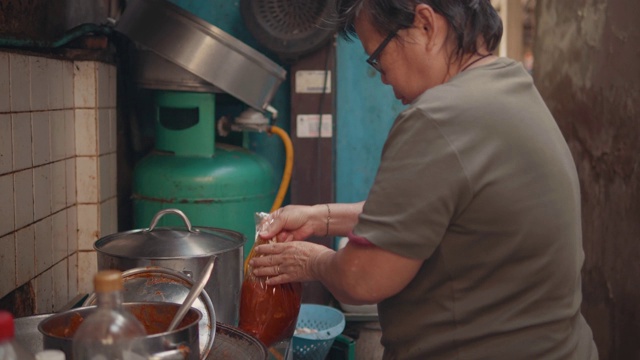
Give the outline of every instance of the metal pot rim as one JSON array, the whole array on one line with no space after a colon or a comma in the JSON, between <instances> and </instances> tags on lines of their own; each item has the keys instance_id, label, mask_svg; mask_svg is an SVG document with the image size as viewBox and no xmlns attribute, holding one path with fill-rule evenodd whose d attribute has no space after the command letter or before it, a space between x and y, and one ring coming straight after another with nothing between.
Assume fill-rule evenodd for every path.
<instances>
[{"instance_id":1,"label":"metal pot rim","mask_svg":"<svg viewBox=\"0 0 640 360\"><path fill-rule=\"evenodd\" d=\"M85 306L68 310L60 313L55 313L45 317L39 322L38 327L40 333L49 337L62 340L68 340L71 338L58 336L45 331L43 328L43 324L73 313L86 312L97 308L97 306L93 305L91 306ZM197 308L192 308L188 311L194 311L198 316L197 320L183 327L177 328L173 330L155 334L145 335L144 338L155 338L178 332L199 322L202 318L202 314ZM161 304L167 304L179 306L179 304L171 303L145 302L129 302L122 304L126 306L142 305L151 306Z\"/></svg>"},{"instance_id":2,"label":"metal pot rim","mask_svg":"<svg viewBox=\"0 0 640 360\"><path fill-rule=\"evenodd\" d=\"M196 238L202 238L221 239L235 242L229 247L221 250L232 250L241 247L245 241L244 237L241 233L231 230L212 227L191 227L192 231L182 229L173 227L158 227L152 229L146 228L129 230L107 235L97 240L94 244L94 249L99 242L100 244L122 238L127 236L167 232L172 232L190 236ZM232 238L232 234L239 238L239 239Z\"/></svg>"}]
</instances>

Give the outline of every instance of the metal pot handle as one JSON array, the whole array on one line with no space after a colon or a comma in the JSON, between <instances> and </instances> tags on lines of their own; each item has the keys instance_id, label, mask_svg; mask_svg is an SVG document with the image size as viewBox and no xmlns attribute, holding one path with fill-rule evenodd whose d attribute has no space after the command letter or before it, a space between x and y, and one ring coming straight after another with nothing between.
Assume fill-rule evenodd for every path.
<instances>
[{"instance_id":1,"label":"metal pot handle","mask_svg":"<svg viewBox=\"0 0 640 360\"><path fill-rule=\"evenodd\" d=\"M177 209L169 208L171 209L166 209L162 210L155 214L148 229L145 231L153 231L162 216L166 214L175 214L180 216L184 222L186 227L188 231L193 233L198 231L197 229L193 229L191 224L187 217L181 210Z\"/></svg>"}]
</instances>

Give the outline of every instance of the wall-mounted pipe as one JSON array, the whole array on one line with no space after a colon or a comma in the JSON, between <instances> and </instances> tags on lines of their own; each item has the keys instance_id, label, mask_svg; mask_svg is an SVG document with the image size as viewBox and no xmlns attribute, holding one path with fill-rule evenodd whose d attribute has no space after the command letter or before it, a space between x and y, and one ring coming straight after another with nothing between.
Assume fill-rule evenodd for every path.
<instances>
[{"instance_id":1,"label":"wall-mounted pipe","mask_svg":"<svg viewBox=\"0 0 640 360\"><path fill-rule=\"evenodd\" d=\"M66 32L60 39L53 41L47 41L28 39L0 38L0 47L3 48L39 49L49 49L62 47L72 41L88 34L111 35L113 32L113 28L109 25L101 25L89 23L85 23L75 27Z\"/></svg>"}]
</instances>

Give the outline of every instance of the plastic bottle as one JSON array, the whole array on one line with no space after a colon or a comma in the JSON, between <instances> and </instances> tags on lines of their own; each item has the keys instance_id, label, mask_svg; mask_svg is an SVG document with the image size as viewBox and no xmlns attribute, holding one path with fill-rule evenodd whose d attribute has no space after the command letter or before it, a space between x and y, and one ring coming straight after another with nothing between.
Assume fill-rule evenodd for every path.
<instances>
[{"instance_id":1,"label":"plastic bottle","mask_svg":"<svg viewBox=\"0 0 640 360\"><path fill-rule=\"evenodd\" d=\"M138 338L146 335L143 325L123 307L123 285L122 272L115 270L105 270L97 273L94 279L94 285L97 301L97 309L83 321L76 331L72 341L73 355L73 360L141 360L149 357L142 341L135 341L134 338Z\"/></svg>"},{"instance_id":2,"label":"plastic bottle","mask_svg":"<svg viewBox=\"0 0 640 360\"><path fill-rule=\"evenodd\" d=\"M0 360L35 360L34 355L19 344L15 339L15 328L13 315L6 311L0 311Z\"/></svg>"}]
</instances>

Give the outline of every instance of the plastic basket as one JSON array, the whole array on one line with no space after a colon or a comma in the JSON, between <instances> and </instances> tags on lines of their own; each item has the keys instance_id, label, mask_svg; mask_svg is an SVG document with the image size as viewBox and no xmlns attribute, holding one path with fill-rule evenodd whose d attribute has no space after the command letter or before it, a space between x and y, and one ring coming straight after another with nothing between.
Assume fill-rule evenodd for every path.
<instances>
[{"instance_id":1,"label":"plastic basket","mask_svg":"<svg viewBox=\"0 0 640 360\"><path fill-rule=\"evenodd\" d=\"M300 310L297 321L296 328L308 328L318 331L313 333L304 333L294 334L293 339L293 354L295 360L324 360L329 352L336 337L342 333L345 327L345 315L339 310L329 306L314 304L302 304Z\"/></svg>"}]
</instances>

